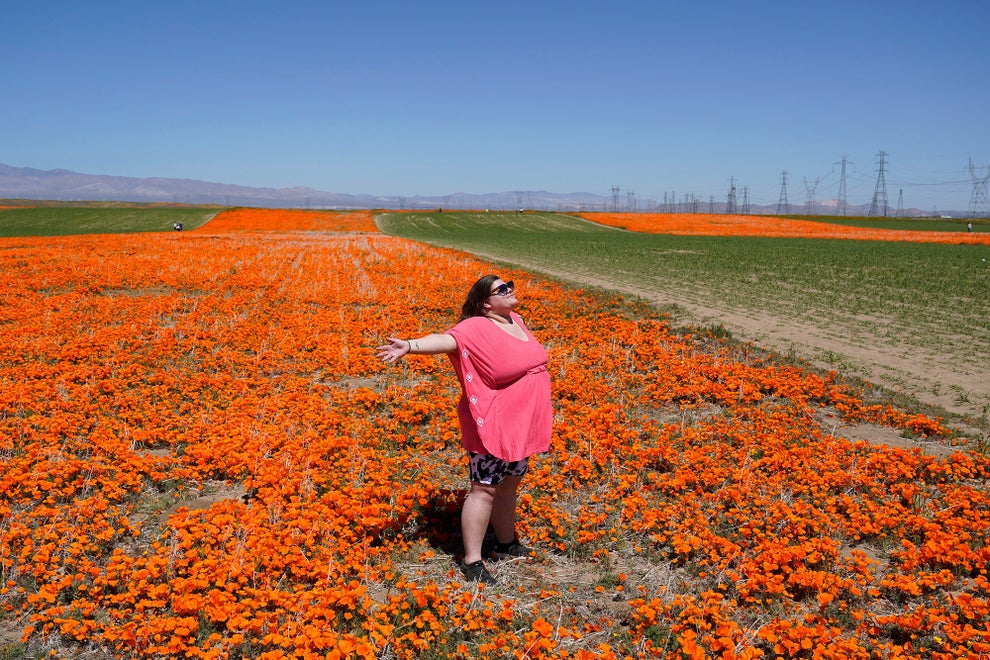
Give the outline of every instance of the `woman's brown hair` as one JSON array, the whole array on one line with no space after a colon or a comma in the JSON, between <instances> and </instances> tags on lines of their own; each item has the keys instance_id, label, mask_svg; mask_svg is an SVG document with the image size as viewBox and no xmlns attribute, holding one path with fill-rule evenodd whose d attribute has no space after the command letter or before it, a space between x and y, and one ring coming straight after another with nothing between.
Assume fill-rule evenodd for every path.
<instances>
[{"instance_id":1,"label":"woman's brown hair","mask_svg":"<svg viewBox=\"0 0 990 660\"><path fill-rule=\"evenodd\" d=\"M475 282L471 288L463 305L460 320L464 320L468 318L484 315L484 303L491 295L492 286L494 282L501 278L497 275L486 275Z\"/></svg>"}]
</instances>

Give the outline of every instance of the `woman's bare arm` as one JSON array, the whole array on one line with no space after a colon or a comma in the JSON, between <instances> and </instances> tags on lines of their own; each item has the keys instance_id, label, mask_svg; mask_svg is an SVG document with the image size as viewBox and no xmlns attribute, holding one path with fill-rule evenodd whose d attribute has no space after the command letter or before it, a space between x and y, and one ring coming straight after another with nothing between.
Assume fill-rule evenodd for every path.
<instances>
[{"instance_id":1,"label":"woman's bare arm","mask_svg":"<svg viewBox=\"0 0 990 660\"><path fill-rule=\"evenodd\" d=\"M379 358L386 362L393 362L410 353L421 354L429 354L448 353L456 351L457 347L455 339L450 334L431 334L408 340L392 337L387 338L388 344L377 347L376 351Z\"/></svg>"}]
</instances>

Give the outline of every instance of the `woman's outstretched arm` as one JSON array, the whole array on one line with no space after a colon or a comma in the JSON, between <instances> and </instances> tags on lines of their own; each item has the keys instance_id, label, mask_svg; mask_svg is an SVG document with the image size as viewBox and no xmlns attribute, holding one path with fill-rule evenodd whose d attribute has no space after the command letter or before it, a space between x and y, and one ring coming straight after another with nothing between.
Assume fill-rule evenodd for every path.
<instances>
[{"instance_id":1,"label":"woman's outstretched arm","mask_svg":"<svg viewBox=\"0 0 990 660\"><path fill-rule=\"evenodd\" d=\"M430 334L425 336L408 340L392 337L386 338L389 343L376 348L377 356L385 362L393 362L410 353L421 354L429 354L448 353L456 351L457 347L455 339L450 334Z\"/></svg>"}]
</instances>

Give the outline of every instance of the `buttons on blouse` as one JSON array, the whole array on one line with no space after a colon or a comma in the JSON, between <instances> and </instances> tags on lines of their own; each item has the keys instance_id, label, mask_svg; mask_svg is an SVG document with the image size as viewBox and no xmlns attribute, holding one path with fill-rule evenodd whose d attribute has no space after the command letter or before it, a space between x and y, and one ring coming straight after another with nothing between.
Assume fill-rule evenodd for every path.
<instances>
[{"instance_id":1,"label":"buttons on blouse","mask_svg":"<svg viewBox=\"0 0 990 660\"><path fill-rule=\"evenodd\" d=\"M462 357L467 358L469 357L469 353L467 349L464 349L462 352Z\"/></svg>"},{"instance_id":2,"label":"buttons on blouse","mask_svg":"<svg viewBox=\"0 0 990 660\"><path fill-rule=\"evenodd\" d=\"M471 405L472 404L476 404L477 402L477 396L472 395L470 398Z\"/></svg>"},{"instance_id":3,"label":"buttons on blouse","mask_svg":"<svg viewBox=\"0 0 990 660\"><path fill-rule=\"evenodd\" d=\"M473 382L473 374L469 372L465 375L465 379L469 382Z\"/></svg>"}]
</instances>

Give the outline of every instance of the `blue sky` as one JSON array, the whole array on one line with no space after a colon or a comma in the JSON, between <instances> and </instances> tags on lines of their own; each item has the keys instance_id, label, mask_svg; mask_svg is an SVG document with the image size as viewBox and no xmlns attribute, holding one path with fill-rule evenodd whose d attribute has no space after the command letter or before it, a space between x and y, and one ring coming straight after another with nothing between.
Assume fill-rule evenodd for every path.
<instances>
[{"instance_id":1,"label":"blue sky","mask_svg":"<svg viewBox=\"0 0 990 660\"><path fill-rule=\"evenodd\" d=\"M877 180L878 152L886 151L888 203L924 209L968 208L973 187L967 162L990 167L990 4L984 0L785 2L540 1L458 2L435 1L98 1L15 3L4 9L0 57L0 164L137 177L161 176L270 187L306 186L341 193L413 196L531 190L609 194L613 185L643 201L674 193L724 201L732 178L753 204L776 204L785 170L791 206L804 206L807 180L819 201L838 196L840 160L846 156L848 203L870 203Z\"/></svg>"}]
</instances>

